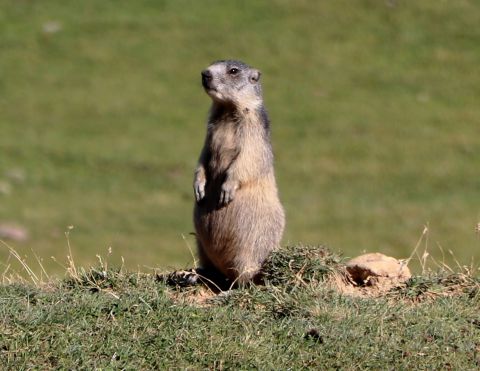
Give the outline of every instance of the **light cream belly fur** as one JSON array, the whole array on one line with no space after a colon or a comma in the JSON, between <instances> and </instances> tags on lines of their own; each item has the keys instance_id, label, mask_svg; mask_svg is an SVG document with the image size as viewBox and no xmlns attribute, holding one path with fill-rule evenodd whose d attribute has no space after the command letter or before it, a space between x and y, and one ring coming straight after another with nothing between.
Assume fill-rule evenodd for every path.
<instances>
[{"instance_id":1,"label":"light cream belly fur","mask_svg":"<svg viewBox=\"0 0 480 371\"><path fill-rule=\"evenodd\" d=\"M279 246L284 227L284 212L277 195L277 191L273 174L263 179L239 188L233 200L226 206L219 208L214 207L216 192L212 192L210 199L206 199L204 204L197 204L195 208L195 225L197 232L197 237L202 245L205 253L218 270L230 278L235 278L243 275L247 281L250 277L249 272L256 272L271 251Z\"/></svg>"}]
</instances>

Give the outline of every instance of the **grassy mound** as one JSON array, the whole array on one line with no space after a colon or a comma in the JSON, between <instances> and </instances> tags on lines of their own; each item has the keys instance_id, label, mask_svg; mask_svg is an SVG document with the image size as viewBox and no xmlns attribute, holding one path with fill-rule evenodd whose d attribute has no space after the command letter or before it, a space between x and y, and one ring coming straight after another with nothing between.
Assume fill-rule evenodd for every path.
<instances>
[{"instance_id":1,"label":"grassy mound","mask_svg":"<svg viewBox=\"0 0 480 371\"><path fill-rule=\"evenodd\" d=\"M377 298L347 295L337 290L334 279L342 270L342 258L321 247L297 246L275 252L265 267L265 285L233 290L216 295L199 286L184 288L168 286L153 274L129 273L103 267L76 272L63 280L35 286L17 283L0 286L0 318L2 325L0 336L0 363L8 369L41 368L95 368L156 369L174 368L215 369L283 369L287 368L396 369L473 369L480 366L480 277L473 274L438 272L414 277L406 283Z\"/></svg>"}]
</instances>

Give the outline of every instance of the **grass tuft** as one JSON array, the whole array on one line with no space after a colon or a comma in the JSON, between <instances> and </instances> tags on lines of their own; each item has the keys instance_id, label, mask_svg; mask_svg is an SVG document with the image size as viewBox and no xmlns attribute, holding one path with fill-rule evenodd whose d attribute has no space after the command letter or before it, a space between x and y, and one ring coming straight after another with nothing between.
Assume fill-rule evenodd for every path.
<instances>
[{"instance_id":1,"label":"grass tuft","mask_svg":"<svg viewBox=\"0 0 480 371\"><path fill-rule=\"evenodd\" d=\"M452 273L436 272L438 273L421 276L415 276L408 280L404 286L394 288L388 293L391 297L400 298L407 298L416 301L422 301L431 298L466 295L472 299L480 294L480 277L469 276L463 273Z\"/></svg>"},{"instance_id":2,"label":"grass tuft","mask_svg":"<svg viewBox=\"0 0 480 371\"><path fill-rule=\"evenodd\" d=\"M314 283L323 282L328 275L335 271L338 271L341 266L342 260L341 256L333 253L327 248L322 246L307 246L302 245L298 246L291 246L275 251L263 267L263 273L265 281L272 285L289 287L291 288L310 283Z\"/></svg>"}]
</instances>

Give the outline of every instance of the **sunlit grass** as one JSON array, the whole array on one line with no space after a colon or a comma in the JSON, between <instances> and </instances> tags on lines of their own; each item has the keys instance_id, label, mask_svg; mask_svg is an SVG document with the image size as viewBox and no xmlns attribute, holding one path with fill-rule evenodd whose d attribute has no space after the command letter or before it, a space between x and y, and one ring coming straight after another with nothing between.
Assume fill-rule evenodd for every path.
<instances>
[{"instance_id":1,"label":"sunlit grass","mask_svg":"<svg viewBox=\"0 0 480 371\"><path fill-rule=\"evenodd\" d=\"M26 243L10 242L20 254L34 260L32 249L50 269L62 270L49 256L62 260L67 254L64 231L72 224L71 245L79 263L92 264L96 253L111 248L118 263L123 255L130 268L149 266L189 266L192 258L182 236L188 236L192 229L192 171L202 144L209 101L199 85L199 71L211 61L225 57L240 58L262 70L266 105L271 116L279 187L288 217L284 242L324 243L351 256L367 250L407 257L427 223L432 254L440 258L439 244L464 264L480 257L480 241L474 229L480 219L480 142L478 136L480 77L477 72L480 61L479 37L480 9L474 2L307 2L266 1L236 2L151 1L14 2L2 0L0 8L0 179L11 191L0 193L0 222L12 221L28 227L30 238ZM19 169L26 175L21 181L8 177L11 169ZM0 248L0 262L8 256L8 251Z\"/></svg>"}]
</instances>

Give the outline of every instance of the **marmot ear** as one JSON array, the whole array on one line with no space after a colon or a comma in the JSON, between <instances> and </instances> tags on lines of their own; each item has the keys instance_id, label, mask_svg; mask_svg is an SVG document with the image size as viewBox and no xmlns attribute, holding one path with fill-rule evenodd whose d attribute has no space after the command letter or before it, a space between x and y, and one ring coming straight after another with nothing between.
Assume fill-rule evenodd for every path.
<instances>
[{"instance_id":1,"label":"marmot ear","mask_svg":"<svg viewBox=\"0 0 480 371\"><path fill-rule=\"evenodd\" d=\"M255 69L251 71L249 79L251 83L254 83L259 81L261 74L262 73L258 70Z\"/></svg>"}]
</instances>

